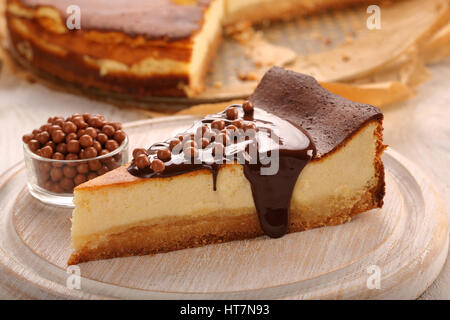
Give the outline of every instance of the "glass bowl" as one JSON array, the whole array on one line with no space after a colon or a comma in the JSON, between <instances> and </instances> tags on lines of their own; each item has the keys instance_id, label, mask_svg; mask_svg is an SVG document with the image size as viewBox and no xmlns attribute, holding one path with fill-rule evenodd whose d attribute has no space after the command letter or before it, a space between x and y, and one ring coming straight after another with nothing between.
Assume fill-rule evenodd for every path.
<instances>
[{"instance_id":1,"label":"glass bowl","mask_svg":"<svg viewBox=\"0 0 450 320\"><path fill-rule=\"evenodd\" d=\"M88 159L70 160L56 160L42 157L32 152L27 144L23 143L25 165L26 169L28 189L33 197L47 204L63 207L73 208L73 189L78 185L92 179L116 168L128 162L128 135L117 149L107 154Z\"/></svg>"}]
</instances>

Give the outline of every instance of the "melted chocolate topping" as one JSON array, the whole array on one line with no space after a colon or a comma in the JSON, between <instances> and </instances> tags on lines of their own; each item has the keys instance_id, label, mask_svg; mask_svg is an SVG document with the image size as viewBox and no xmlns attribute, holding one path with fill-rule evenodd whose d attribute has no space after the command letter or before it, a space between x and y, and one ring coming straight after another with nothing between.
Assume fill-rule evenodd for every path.
<instances>
[{"instance_id":1,"label":"melted chocolate topping","mask_svg":"<svg viewBox=\"0 0 450 320\"><path fill-rule=\"evenodd\" d=\"M150 39L159 39L176 40L188 38L194 33L200 29L202 25L204 12L212 0L177 1L173 0L61 0L22 0L22 3L30 7L45 6L51 6L57 9L65 20L68 16L66 10L71 5L78 5L81 10L81 30L95 30L123 32L132 36L142 35Z\"/></svg>"},{"instance_id":2,"label":"melted chocolate topping","mask_svg":"<svg viewBox=\"0 0 450 320\"><path fill-rule=\"evenodd\" d=\"M232 121L227 119L227 110L233 108L238 110L238 118L243 120L244 129L254 125L256 131L249 130L231 134L231 144L227 145L223 157L226 161L242 163L244 169L244 173L251 185L254 202L262 230L271 237L280 237L289 231L289 208L292 194L299 175L308 162L316 156L322 156L334 150L367 122L373 119L382 120L382 113L373 106L356 103L337 96L324 89L311 77L275 67L268 71L249 100L255 107L253 112L245 114L241 105L230 106L224 112L206 117L184 133L183 142L187 139L197 140L202 127L206 125L209 131L214 120L224 120L225 131ZM134 160L128 169L131 174L145 178L173 176L200 169L209 169L213 173L214 191L218 172L223 162L212 154L213 142L203 149L199 148L194 161L185 161L185 153L172 151L172 158L165 163L165 171L156 174L150 167L139 169ZM152 162L157 156L157 149L169 148L169 141L153 145L146 153Z\"/></svg>"},{"instance_id":3,"label":"melted chocolate topping","mask_svg":"<svg viewBox=\"0 0 450 320\"><path fill-rule=\"evenodd\" d=\"M229 134L230 142L225 149L223 157L214 157L212 151L214 143L209 144L205 149L198 148L198 156L194 159L186 159L182 150L178 153L173 149L172 158L165 163L165 170L161 173L156 173L149 167L139 169L134 160L128 169L131 174L144 178L161 177L167 177L205 168L213 172L214 191L216 187L216 177L221 166L226 162L232 163L236 161L244 166L244 174L250 182L255 205L259 216L261 227L266 234L272 237L280 237L288 231L289 221L289 207L292 193L299 174L304 167L315 155L315 149L309 137L305 132L286 121L272 114L257 108L250 114L245 114L240 104L228 107L238 109L239 118L244 120L245 125L255 124L256 130L249 129ZM218 114L208 116L183 133L184 139L191 139L201 132L201 127L206 125L211 129L211 123L215 120L224 120L226 129L233 121L226 119L226 111ZM169 141L155 144L148 149L147 154L152 162L157 157L157 150L163 148L169 148Z\"/></svg>"}]
</instances>

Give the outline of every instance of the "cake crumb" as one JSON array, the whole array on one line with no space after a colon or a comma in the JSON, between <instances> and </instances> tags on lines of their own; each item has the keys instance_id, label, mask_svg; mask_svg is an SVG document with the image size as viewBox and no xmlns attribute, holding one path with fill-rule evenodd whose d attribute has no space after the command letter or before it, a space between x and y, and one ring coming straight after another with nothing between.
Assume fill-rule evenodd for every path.
<instances>
[{"instance_id":1,"label":"cake crumb","mask_svg":"<svg viewBox=\"0 0 450 320\"><path fill-rule=\"evenodd\" d=\"M240 80L243 81L255 81L259 80L259 78L256 72L249 72L245 73L243 72L239 72L237 75Z\"/></svg>"}]
</instances>

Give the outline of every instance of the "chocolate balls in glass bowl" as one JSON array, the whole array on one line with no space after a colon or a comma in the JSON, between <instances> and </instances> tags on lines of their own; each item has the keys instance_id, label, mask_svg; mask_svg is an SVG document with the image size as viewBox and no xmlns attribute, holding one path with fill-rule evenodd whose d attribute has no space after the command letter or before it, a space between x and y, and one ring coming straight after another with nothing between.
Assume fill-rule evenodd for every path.
<instances>
[{"instance_id":1,"label":"chocolate balls in glass bowl","mask_svg":"<svg viewBox=\"0 0 450 320\"><path fill-rule=\"evenodd\" d=\"M122 129L122 125L117 122L107 122L103 115L83 114L75 114L66 118L58 116L49 118L47 122L39 128L22 137L29 192L36 198L45 203L66 207L73 207L73 194L74 188L81 184L104 174L128 162L128 137Z\"/></svg>"}]
</instances>

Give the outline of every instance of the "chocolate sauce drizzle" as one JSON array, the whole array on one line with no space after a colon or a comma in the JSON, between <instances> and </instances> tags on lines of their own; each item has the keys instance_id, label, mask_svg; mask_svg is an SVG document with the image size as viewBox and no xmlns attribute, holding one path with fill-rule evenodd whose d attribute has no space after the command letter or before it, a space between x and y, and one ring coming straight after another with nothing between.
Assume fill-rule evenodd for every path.
<instances>
[{"instance_id":1,"label":"chocolate sauce drizzle","mask_svg":"<svg viewBox=\"0 0 450 320\"><path fill-rule=\"evenodd\" d=\"M241 105L233 105L227 108L236 108L239 113L238 118L244 120L245 125L254 124L257 130L252 133L241 131L231 135L231 143L226 146L224 157L214 157L212 153L212 144L203 149L199 148L198 156L193 160L186 161L184 153L172 153L172 159L165 163L165 170L161 173L156 173L149 167L140 170L133 161L128 169L131 174L143 178L168 177L206 168L212 172L214 189L216 190L217 175L223 163L237 162L243 165L246 178L250 182L254 201L262 230L270 237L280 237L289 231L289 210L292 194L298 177L305 166L316 154L316 149L309 136L304 130L277 116L261 109L255 108L251 114L245 114ZM225 112L207 116L181 135L194 137L199 133L202 126L207 125L211 130L211 123L215 120L224 120L226 128L232 121L227 119ZM169 141L153 144L148 150L147 153L151 161L156 158L158 149L169 147ZM251 152L253 146L255 152ZM239 139L239 135L244 136Z\"/></svg>"}]
</instances>

